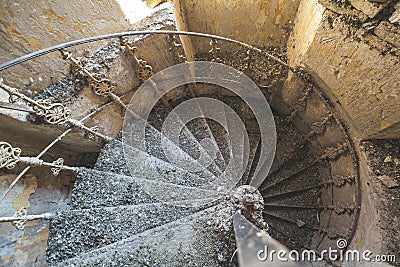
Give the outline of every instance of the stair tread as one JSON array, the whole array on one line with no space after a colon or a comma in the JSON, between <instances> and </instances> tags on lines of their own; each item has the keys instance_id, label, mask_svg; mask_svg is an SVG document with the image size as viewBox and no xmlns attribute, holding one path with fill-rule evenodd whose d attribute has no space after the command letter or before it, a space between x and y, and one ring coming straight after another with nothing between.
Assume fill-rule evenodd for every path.
<instances>
[{"instance_id":1,"label":"stair tread","mask_svg":"<svg viewBox=\"0 0 400 267\"><path fill-rule=\"evenodd\" d=\"M278 168L285 164L292 156L295 152L302 149L306 143L306 137L295 129L293 124L287 119L281 116L275 115L275 120L277 132L277 140L276 151L274 161L270 171L273 171Z\"/></svg>"},{"instance_id":2,"label":"stair tread","mask_svg":"<svg viewBox=\"0 0 400 267\"><path fill-rule=\"evenodd\" d=\"M109 143L104 152L99 158L94 169L113 172L124 175L131 176L148 177L146 178L177 184L181 184L195 186L199 186L213 181L217 178L215 176L210 177L202 172L194 173L183 169L170 163L124 144L120 141L115 139Z\"/></svg>"},{"instance_id":3,"label":"stair tread","mask_svg":"<svg viewBox=\"0 0 400 267\"><path fill-rule=\"evenodd\" d=\"M194 199L203 200L207 203L209 198L217 198L222 196L224 192L219 192L191 187L166 183L153 180L149 180L144 178L121 175L113 173L83 168L78 175L78 179L73 190L72 196L71 207L75 209L80 208L89 208L124 205L131 205L141 203L149 203L157 201L184 201ZM147 194L151 191L152 195Z\"/></svg>"},{"instance_id":4,"label":"stair tread","mask_svg":"<svg viewBox=\"0 0 400 267\"><path fill-rule=\"evenodd\" d=\"M148 230L125 239L97 249L81 254L78 256L62 262L60 266L70 266L105 265L112 263L118 265L141 266L175 266L226 266L231 254L234 250L229 243L229 233L232 229L230 217L232 210L231 206L227 207L226 204L220 204L193 214ZM140 259L138 263L132 261Z\"/></svg>"},{"instance_id":5,"label":"stair tread","mask_svg":"<svg viewBox=\"0 0 400 267\"><path fill-rule=\"evenodd\" d=\"M160 105L156 107L155 106L154 111L155 115L149 117L149 120L154 127L160 131L164 127L168 127L168 125L174 125L174 128L178 124L179 131L173 135L180 138L173 143L178 144L185 152L194 158L198 158L202 154L205 161L211 163L206 167L215 175L220 175L222 172L224 167L224 163L218 160L216 160L221 158L219 150L217 156L219 157L216 159L212 159L210 151L205 147L201 144L201 138L198 137L190 126L190 124L184 124L181 117L177 113L181 114L178 109L175 113L175 110L169 113L165 111L166 107L164 105ZM193 107L191 105L191 110Z\"/></svg>"},{"instance_id":6,"label":"stair tread","mask_svg":"<svg viewBox=\"0 0 400 267\"><path fill-rule=\"evenodd\" d=\"M195 208L182 207L160 203L152 203L150 204L144 204L90 209L70 210L58 213L52 220L50 224L47 255L48 259L53 263L61 261L91 250L103 247L110 244L130 237L134 235L147 230L179 219L189 215L207 207Z\"/></svg>"},{"instance_id":7,"label":"stair tread","mask_svg":"<svg viewBox=\"0 0 400 267\"><path fill-rule=\"evenodd\" d=\"M315 163L315 158L311 152L308 146L304 146L304 147L294 152L289 159L278 168L275 168L273 172L270 173L264 183L260 186L259 190L262 191L280 181L286 179L298 173L311 166Z\"/></svg>"},{"instance_id":8,"label":"stair tread","mask_svg":"<svg viewBox=\"0 0 400 267\"><path fill-rule=\"evenodd\" d=\"M124 144L147 153L164 161L168 162L172 161L171 163L181 167L186 165L186 169L196 171L201 170L203 176L207 176L210 179L215 179L216 177L212 172L208 170L206 166L201 165L198 161L189 155L173 142L167 139L162 133L152 126L147 123L146 127L140 124L145 122L138 122L125 124L123 131L123 140ZM166 155L161 140L164 140L170 156ZM145 134L143 136L143 129L146 128ZM145 141L143 138L145 135Z\"/></svg>"}]
</instances>

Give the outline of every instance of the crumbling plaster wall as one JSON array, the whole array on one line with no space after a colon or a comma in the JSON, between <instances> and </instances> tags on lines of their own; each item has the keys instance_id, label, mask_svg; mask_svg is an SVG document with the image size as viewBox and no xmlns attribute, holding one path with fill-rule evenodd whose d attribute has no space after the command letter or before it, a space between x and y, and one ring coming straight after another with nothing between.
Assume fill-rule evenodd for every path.
<instances>
[{"instance_id":1,"label":"crumbling plaster wall","mask_svg":"<svg viewBox=\"0 0 400 267\"><path fill-rule=\"evenodd\" d=\"M399 46L388 42L384 39L397 39L393 35L400 39L400 34L387 27L388 21L381 21L373 32L367 31L362 24L363 17L358 19L362 22L351 22L349 15L337 14L314 0L312 1L302 1L295 22L295 26L288 43L288 58L292 66L302 66L308 71L312 73L338 110L350 125L354 135L357 139L378 138L400 138L400 71ZM391 25L395 30L399 26Z\"/></svg>"},{"instance_id":2,"label":"crumbling plaster wall","mask_svg":"<svg viewBox=\"0 0 400 267\"><path fill-rule=\"evenodd\" d=\"M181 21L180 25L180 29L223 36L227 37L257 46L275 46L284 45L287 41L293 24L293 20L298 8L300 0L259 1L254 0L246 1L228 0L224 1L208 0L201 1L197 0L173 0L179 21ZM192 38L192 45L194 50L198 53L210 50L209 40L196 38Z\"/></svg>"},{"instance_id":3,"label":"crumbling plaster wall","mask_svg":"<svg viewBox=\"0 0 400 267\"><path fill-rule=\"evenodd\" d=\"M0 5L0 32L2 40L0 47L0 64L35 51L65 42L112 32L124 31L128 29L130 25L126 20L117 1L110 1L78 0L64 1L60 0L30 1L19 0L13 1L1 0ZM1 73L5 80L10 84L26 90L35 91L46 87L59 79L67 69L67 64L59 59L59 54L55 53L21 65ZM101 46L101 42L94 45L79 46L78 52L86 49L90 51Z\"/></svg>"}]
</instances>

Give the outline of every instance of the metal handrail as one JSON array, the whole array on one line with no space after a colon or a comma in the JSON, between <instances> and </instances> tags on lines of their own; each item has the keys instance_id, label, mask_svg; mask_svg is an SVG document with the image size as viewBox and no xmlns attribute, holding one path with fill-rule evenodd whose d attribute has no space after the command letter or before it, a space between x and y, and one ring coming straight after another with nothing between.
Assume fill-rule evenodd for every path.
<instances>
[{"instance_id":1,"label":"metal handrail","mask_svg":"<svg viewBox=\"0 0 400 267\"><path fill-rule=\"evenodd\" d=\"M190 36L211 38L237 44L262 54L293 71L295 70L294 68L289 66L287 63L276 57L258 48L240 41L220 36L195 32L182 31L164 30L159 30L155 31L132 31L116 33L109 34L96 36L77 40L68 42L53 46L22 56L18 58L1 64L0 67L0 72L11 67L44 55L67 48L79 45L103 40L108 39L118 38L128 36L142 35L157 34L168 35L173 34Z\"/></svg>"}]
</instances>

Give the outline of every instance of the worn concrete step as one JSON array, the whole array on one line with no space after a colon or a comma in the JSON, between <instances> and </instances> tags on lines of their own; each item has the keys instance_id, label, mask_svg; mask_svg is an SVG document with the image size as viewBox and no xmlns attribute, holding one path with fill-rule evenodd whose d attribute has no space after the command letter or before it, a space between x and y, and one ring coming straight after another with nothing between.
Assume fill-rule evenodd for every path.
<instances>
[{"instance_id":1,"label":"worn concrete step","mask_svg":"<svg viewBox=\"0 0 400 267\"><path fill-rule=\"evenodd\" d=\"M64 211L58 214L52 219L49 230L49 235L46 255L49 263L54 264L88 251L106 246L115 242L125 239L152 228L163 225L189 215L207 207L193 208L180 207L175 205L169 205L161 203L154 203L150 204L146 204L122 206L75 210Z\"/></svg>"},{"instance_id":2,"label":"worn concrete step","mask_svg":"<svg viewBox=\"0 0 400 267\"><path fill-rule=\"evenodd\" d=\"M304 146L304 147L294 152L290 158L278 168L275 168L268 176L263 183L259 188L260 192L264 193L269 188L282 181L289 179L295 176L298 176L301 172L305 171L313 165L317 164L316 159L313 155L308 146Z\"/></svg>"},{"instance_id":3,"label":"worn concrete step","mask_svg":"<svg viewBox=\"0 0 400 267\"><path fill-rule=\"evenodd\" d=\"M259 128L258 123L249 107L240 98L236 97L228 97L223 100L229 107L232 111L228 114L232 114L232 112L239 114L247 133L247 137L242 143L246 145L247 140L250 143L246 149L242 159L242 164L245 170L242 176L241 183L244 184L250 182L250 176L249 178L250 171L260 138L260 132ZM228 123L232 125L234 122L233 117L229 116L227 117ZM246 153L248 149L248 154Z\"/></svg>"},{"instance_id":4,"label":"worn concrete step","mask_svg":"<svg viewBox=\"0 0 400 267\"><path fill-rule=\"evenodd\" d=\"M191 199L191 205L200 205L210 202L211 198L215 200L224 196L225 193L192 187L177 185L148 179L141 177L136 177L121 175L113 173L82 168L78 175L78 179L75 184L72 194L72 199L70 204L73 209L79 209L103 207L110 207L122 205L132 205L142 203L148 203L160 201L165 202L182 202L182 206L185 206L187 201Z\"/></svg>"},{"instance_id":5,"label":"worn concrete step","mask_svg":"<svg viewBox=\"0 0 400 267\"><path fill-rule=\"evenodd\" d=\"M275 114L274 116L277 132L277 140L275 156L273 164L271 168L271 172L279 168L287 162L297 151L302 150L307 143L308 142L305 135L301 134L298 130L296 130L292 122L288 119L284 117Z\"/></svg>"},{"instance_id":6,"label":"worn concrete step","mask_svg":"<svg viewBox=\"0 0 400 267\"><path fill-rule=\"evenodd\" d=\"M62 262L59 266L174 266L227 266L234 251L234 243L231 235L232 227L231 215L233 208L225 203L217 205L172 222L167 223L98 249L93 250Z\"/></svg>"},{"instance_id":7,"label":"worn concrete step","mask_svg":"<svg viewBox=\"0 0 400 267\"><path fill-rule=\"evenodd\" d=\"M291 122L286 118L275 115L274 117L276 125L277 133L277 139L275 155L273 163L270 172L269 170L270 175L281 168L285 168L289 160L297 153L303 154L304 146L306 146L308 141L304 135L300 133L296 130ZM252 161L252 166L249 173L249 177L253 176L259 160L260 154L260 147L261 143L259 141L255 155ZM247 183L252 183L248 179Z\"/></svg>"},{"instance_id":8,"label":"worn concrete step","mask_svg":"<svg viewBox=\"0 0 400 267\"><path fill-rule=\"evenodd\" d=\"M243 163L243 157L247 157L249 153L249 145L244 143L247 141L246 129L241 119L237 113L227 105L216 99L205 97L200 97L190 102L190 107L195 106L198 110L194 107L195 112L202 112L203 115L208 118L212 118L207 122L214 140L216 140L219 150L222 151L226 158L226 164L224 172L221 176L226 180L224 185L221 180L220 185L226 188L233 188L239 181L245 170ZM193 124L193 128L195 128L196 124ZM190 117L189 113L188 116L187 121ZM191 103L195 101L195 105ZM206 135L204 138L208 138Z\"/></svg>"},{"instance_id":9,"label":"worn concrete step","mask_svg":"<svg viewBox=\"0 0 400 267\"><path fill-rule=\"evenodd\" d=\"M258 125L253 124L249 124L246 128L248 132L249 144L249 154L247 158L245 156L243 159L243 165L245 166L245 170L242 177L242 184L250 184L252 177L250 176L250 172L253 165L253 162L256 156L256 153L261 141L261 137L258 131L259 131Z\"/></svg>"},{"instance_id":10,"label":"worn concrete step","mask_svg":"<svg viewBox=\"0 0 400 267\"><path fill-rule=\"evenodd\" d=\"M287 202L287 204L294 204L289 202L288 198L292 196L301 196L308 193L308 191L321 190L321 188L327 186L322 183L321 178L321 174L318 169L318 166L311 166L309 168L294 175L282 182L271 186L263 192L264 199L270 199L267 201L271 201L274 199L278 199Z\"/></svg>"},{"instance_id":11,"label":"worn concrete step","mask_svg":"<svg viewBox=\"0 0 400 267\"><path fill-rule=\"evenodd\" d=\"M120 140L115 139L108 143L102 151L95 165L94 169L130 176L143 177L147 179L187 186L197 187L211 183L216 179L216 177L205 175L202 171L197 174L190 172L158 158L124 144Z\"/></svg>"},{"instance_id":12,"label":"worn concrete step","mask_svg":"<svg viewBox=\"0 0 400 267\"><path fill-rule=\"evenodd\" d=\"M210 147L208 143L204 143L203 138L210 138L214 139L208 126L207 122L199 124L192 124L185 121L184 114L189 114L187 110L191 110L190 114L194 113L199 116L204 113L199 108L195 100L191 99L189 102L185 102L177 107L166 106L162 104L157 105L154 109L148 120L154 127L160 131L164 130L167 134L171 134L168 138L184 150L188 154L197 160L215 175L219 176L224 169L225 163L218 146L215 151L214 147ZM186 101L190 98L181 97ZM190 108L186 107L189 103L190 101ZM183 108L185 111L181 112ZM215 140L212 141L216 144Z\"/></svg>"},{"instance_id":13,"label":"worn concrete step","mask_svg":"<svg viewBox=\"0 0 400 267\"><path fill-rule=\"evenodd\" d=\"M123 139L124 143L138 150L145 152L166 162L168 162L179 167L211 180L215 180L216 176L211 171L206 168L209 166L203 166L202 163L188 154L181 148L169 139L154 127L143 121L135 121L124 126L123 133ZM145 139L142 137L145 136Z\"/></svg>"}]
</instances>

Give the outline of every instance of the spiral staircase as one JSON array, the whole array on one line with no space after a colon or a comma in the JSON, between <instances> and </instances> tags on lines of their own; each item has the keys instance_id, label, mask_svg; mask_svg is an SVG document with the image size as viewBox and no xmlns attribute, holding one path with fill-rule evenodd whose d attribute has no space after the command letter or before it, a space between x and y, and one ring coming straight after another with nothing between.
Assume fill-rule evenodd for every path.
<instances>
[{"instance_id":1,"label":"spiral staircase","mask_svg":"<svg viewBox=\"0 0 400 267\"><path fill-rule=\"evenodd\" d=\"M56 174L62 170L76 173L77 177L69 206L44 218L50 220L46 257L49 265L70 266L237 266L241 260L236 245L239 238L233 218L238 210L249 222L291 249L313 249L318 253L330 247L337 247L337 239L343 239L350 243L355 233L361 204L358 159L346 126L331 104L329 99L305 70L290 67L286 64L285 49L277 47L260 49L217 36L160 30L157 34L146 32L115 34L104 39L114 39L97 54L76 59L68 50L73 44L50 48L46 52L61 51L62 58L71 64L71 80L78 85L74 87L90 86L94 94L106 104L121 106L121 117L125 115L125 123L117 137L109 137L96 128L86 126L82 121L72 120L64 108L44 100L42 95L34 100L7 85L7 77L3 77L2 88L8 92L12 101L21 100L31 106L35 115L45 123L79 128L94 140L103 140L105 144L93 168L63 165L60 161L51 163L24 157L7 143L2 143L4 151L15 151L14 162L51 167ZM196 54L196 60L228 65L245 74L257 85L261 93L255 97L271 104L274 121L269 125L262 125L250 105L238 95L221 86L198 82L179 86L159 98L152 107L146 120L141 122L144 127L144 136L136 135L140 130L133 112L137 103L128 103L126 96L134 97L140 89L136 88L124 94L118 94L106 73L96 72L95 61L108 62L102 55L115 52L117 57L128 57L135 66L135 74L142 84L151 81L154 74L151 60L144 61L137 55L136 36L152 39L155 34L172 40L171 54L178 65L185 62L184 52L179 41L179 35L198 36L210 42L210 52ZM177 133L168 118L189 100L206 98L222 103L227 106L183 106L197 111L199 117L188 122L176 115ZM256 181L259 170L268 165L263 158L268 142L262 132L273 127L277 131L275 157L267 175ZM288 75L292 75L305 85L298 90L298 97L290 103L283 101L279 89ZM245 147L246 139L232 141L236 128L230 119L233 112L245 126L248 139L248 151L234 157L234 146ZM225 41L237 46L235 54L221 50L219 45ZM223 176L233 185L225 187L209 186ZM173 139L163 131L165 126L178 137ZM46 93L57 95L57 85L48 89ZM210 119L204 114L215 114L220 120ZM237 168L228 169L233 160ZM126 137L133 133L135 142ZM182 167L181 161L193 169Z\"/></svg>"}]
</instances>

